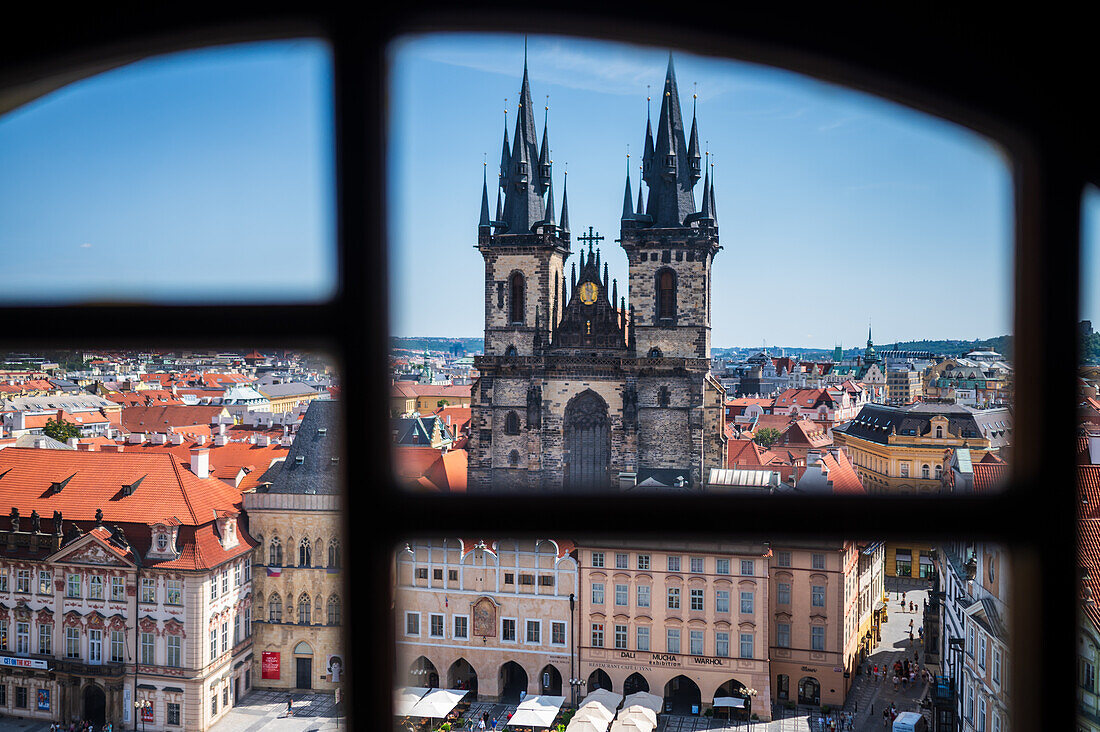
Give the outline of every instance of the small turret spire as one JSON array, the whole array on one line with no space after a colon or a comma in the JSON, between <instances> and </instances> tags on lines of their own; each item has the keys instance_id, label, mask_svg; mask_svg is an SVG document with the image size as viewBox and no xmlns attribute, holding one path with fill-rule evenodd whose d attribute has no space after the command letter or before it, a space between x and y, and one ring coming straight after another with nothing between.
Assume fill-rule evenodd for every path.
<instances>
[{"instance_id":1,"label":"small turret spire","mask_svg":"<svg viewBox=\"0 0 1100 732\"><path fill-rule=\"evenodd\" d=\"M650 86L647 84L647 119L646 136L644 145L643 160L643 177L648 178L653 165L652 159L654 154L654 140L652 131L651 116L651 103Z\"/></svg>"},{"instance_id":2,"label":"small turret spire","mask_svg":"<svg viewBox=\"0 0 1100 732\"><path fill-rule=\"evenodd\" d=\"M642 174L643 166L639 166L639 187L637 203L635 214L636 216L640 216L644 215L643 185Z\"/></svg>"},{"instance_id":3,"label":"small turret spire","mask_svg":"<svg viewBox=\"0 0 1100 732\"><path fill-rule=\"evenodd\" d=\"M632 191L630 178L629 151L627 155L626 178L623 209L621 220L632 220L634 216L632 197Z\"/></svg>"},{"instance_id":4,"label":"small turret spire","mask_svg":"<svg viewBox=\"0 0 1100 732\"><path fill-rule=\"evenodd\" d=\"M711 169L709 193L710 207L710 212L711 216L717 224L717 213L715 199L715 184L714 165L712 161L710 167Z\"/></svg>"},{"instance_id":5,"label":"small turret spire","mask_svg":"<svg viewBox=\"0 0 1100 732\"><path fill-rule=\"evenodd\" d=\"M510 148L508 128L507 115L508 112L507 107L508 99L505 97L504 122L504 130L502 151L500 167L500 177L502 180L502 186L509 173L510 163Z\"/></svg>"},{"instance_id":6,"label":"small turret spire","mask_svg":"<svg viewBox=\"0 0 1100 732\"><path fill-rule=\"evenodd\" d=\"M568 211L567 190L567 178L568 172L566 168L564 172L563 183L562 206L560 221L560 229L567 234L570 230Z\"/></svg>"},{"instance_id":7,"label":"small turret spire","mask_svg":"<svg viewBox=\"0 0 1100 732\"><path fill-rule=\"evenodd\" d=\"M488 230L491 224L489 211L489 207L487 189L487 162L483 162L483 192L479 225L480 229Z\"/></svg>"},{"instance_id":8,"label":"small turret spire","mask_svg":"<svg viewBox=\"0 0 1100 732\"><path fill-rule=\"evenodd\" d=\"M547 95L544 110L544 127L539 157L541 185L542 193L545 194L550 185L551 165L548 136L548 123L549 95ZM547 219L553 218L548 214Z\"/></svg>"},{"instance_id":9,"label":"small turret spire","mask_svg":"<svg viewBox=\"0 0 1100 732\"><path fill-rule=\"evenodd\" d=\"M605 290L607 289L609 278L608 264L605 260L603 263L603 285Z\"/></svg>"},{"instance_id":10,"label":"small turret spire","mask_svg":"<svg viewBox=\"0 0 1100 732\"><path fill-rule=\"evenodd\" d=\"M710 205L710 179L709 156L709 150L707 153L707 167L702 196L701 216L705 219L711 219L712 215Z\"/></svg>"},{"instance_id":11,"label":"small turret spire","mask_svg":"<svg viewBox=\"0 0 1100 732\"><path fill-rule=\"evenodd\" d=\"M552 175L548 173L546 179L548 182L548 187L547 198L545 206L546 214L546 223L551 227L556 227L554 208L554 202L552 180ZM552 161L550 161L550 165L547 165L549 170L552 166Z\"/></svg>"},{"instance_id":12,"label":"small turret spire","mask_svg":"<svg viewBox=\"0 0 1100 732\"><path fill-rule=\"evenodd\" d=\"M700 167L701 158L699 148L699 140L696 117L697 93L693 91L693 119L689 139L688 156L691 168L690 179L692 185L696 184L700 177Z\"/></svg>"},{"instance_id":13,"label":"small turret spire","mask_svg":"<svg viewBox=\"0 0 1100 732\"><path fill-rule=\"evenodd\" d=\"M498 180L497 194L496 205L496 216L495 221L500 222L502 219L503 214L502 201L502 189Z\"/></svg>"}]
</instances>

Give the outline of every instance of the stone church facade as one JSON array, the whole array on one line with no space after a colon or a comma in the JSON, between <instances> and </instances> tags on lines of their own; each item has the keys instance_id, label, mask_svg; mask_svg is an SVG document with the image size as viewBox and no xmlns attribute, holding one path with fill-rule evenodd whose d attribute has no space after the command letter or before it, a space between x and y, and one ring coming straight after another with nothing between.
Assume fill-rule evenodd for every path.
<instances>
[{"instance_id":1,"label":"stone church facade","mask_svg":"<svg viewBox=\"0 0 1100 732\"><path fill-rule=\"evenodd\" d=\"M656 134L648 119L642 173L649 192L645 201L640 184L636 211L628 174L619 239L629 261L629 292L620 296L591 232L577 238L582 245L567 271L566 263L574 256L564 186L560 219L556 220L547 128L538 144L526 66L520 94L519 112L511 145L505 128L495 217L490 215L488 189L484 185L477 244L485 263L485 354L474 360L480 375L472 391L472 428L469 446L469 490L479 492L504 489L582 492L615 489L700 490L710 468L725 467L726 447L723 420L724 389L710 373L711 267L719 248L711 173L703 164L695 118L686 136L670 57ZM705 173L701 207L697 212L693 190Z\"/></svg>"}]
</instances>

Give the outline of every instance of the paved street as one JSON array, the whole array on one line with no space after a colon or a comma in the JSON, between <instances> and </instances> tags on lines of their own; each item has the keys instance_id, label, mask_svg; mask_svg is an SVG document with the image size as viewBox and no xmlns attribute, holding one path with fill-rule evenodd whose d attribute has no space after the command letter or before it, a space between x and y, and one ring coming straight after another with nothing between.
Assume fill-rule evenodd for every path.
<instances>
[{"instance_id":1,"label":"paved street","mask_svg":"<svg viewBox=\"0 0 1100 732\"><path fill-rule=\"evenodd\" d=\"M293 716L286 717L287 691L253 690L246 696L224 717L211 728L212 732L254 732L261 729L274 732L324 732L347 728L343 717L338 718L333 694L307 693L293 693Z\"/></svg>"}]
</instances>

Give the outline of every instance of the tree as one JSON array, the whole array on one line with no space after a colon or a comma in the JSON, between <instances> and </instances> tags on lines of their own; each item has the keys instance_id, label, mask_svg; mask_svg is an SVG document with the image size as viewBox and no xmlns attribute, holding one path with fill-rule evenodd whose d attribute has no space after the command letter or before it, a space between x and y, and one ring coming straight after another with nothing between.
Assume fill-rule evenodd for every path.
<instances>
[{"instance_id":1,"label":"tree","mask_svg":"<svg viewBox=\"0 0 1100 732\"><path fill-rule=\"evenodd\" d=\"M779 431L773 428L765 427L760 429L755 433L754 440L757 444L765 448L770 447L778 441L781 435Z\"/></svg>"},{"instance_id":2,"label":"tree","mask_svg":"<svg viewBox=\"0 0 1100 732\"><path fill-rule=\"evenodd\" d=\"M56 420L52 418L47 421L43 429L43 433L47 436L65 443L68 439L80 437L80 430L76 425L60 419Z\"/></svg>"},{"instance_id":3,"label":"tree","mask_svg":"<svg viewBox=\"0 0 1100 732\"><path fill-rule=\"evenodd\" d=\"M444 399L440 399L437 403L437 408L442 408L449 405L449 404L448 400Z\"/></svg>"}]
</instances>

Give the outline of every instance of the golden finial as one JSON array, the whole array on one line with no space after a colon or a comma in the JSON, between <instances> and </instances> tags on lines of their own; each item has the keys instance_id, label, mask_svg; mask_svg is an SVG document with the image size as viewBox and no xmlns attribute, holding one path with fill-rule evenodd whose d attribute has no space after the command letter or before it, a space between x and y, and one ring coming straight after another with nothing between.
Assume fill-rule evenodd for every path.
<instances>
[{"instance_id":1,"label":"golden finial","mask_svg":"<svg viewBox=\"0 0 1100 732\"><path fill-rule=\"evenodd\" d=\"M697 99L697 82L693 82L693 99Z\"/></svg>"},{"instance_id":2,"label":"golden finial","mask_svg":"<svg viewBox=\"0 0 1100 732\"><path fill-rule=\"evenodd\" d=\"M548 103L549 101L549 95L546 95L546 103L545 110L547 110L548 112L549 107Z\"/></svg>"}]
</instances>

